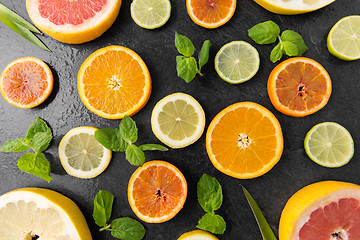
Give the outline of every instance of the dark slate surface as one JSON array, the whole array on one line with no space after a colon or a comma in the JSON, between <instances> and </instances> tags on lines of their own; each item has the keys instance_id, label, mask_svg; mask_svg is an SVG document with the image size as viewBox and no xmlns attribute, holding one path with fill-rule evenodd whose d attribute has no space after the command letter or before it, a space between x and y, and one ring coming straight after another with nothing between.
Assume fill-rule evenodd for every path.
<instances>
[{"instance_id":1,"label":"dark slate surface","mask_svg":"<svg viewBox=\"0 0 360 240\"><path fill-rule=\"evenodd\" d=\"M86 125L98 127L116 127L120 121L103 119L88 111L82 103L77 92L76 81L77 73L82 63L91 53L100 48L115 44L131 48L141 56L149 68L153 82L152 94L148 103L134 118L138 124L141 137L138 143L159 142L151 131L150 120L151 112L158 100L171 93L183 92L194 96L202 105L206 114L206 127L218 112L230 104L242 101L253 101L263 105L275 114L282 126L284 137L284 150L281 160L270 172L261 177L251 180L238 180L222 174L213 167L206 153L204 135L194 144L184 149L161 152L146 152L147 160L162 159L174 164L181 170L187 179L189 190L188 197L184 207L174 219L162 224L144 224L147 230L146 239L170 240L178 238L182 233L195 229L198 220L204 213L196 199L196 183L204 172L216 177L223 186L224 202L218 213L223 216L227 223L227 231L219 239L262 239L255 220L240 188L240 184L246 186L260 206L276 234L281 212L288 198L304 185L323 180L341 180L360 184L359 172L360 168L358 149L360 131L358 121L360 114L358 103L360 103L359 61L345 62L330 55L326 47L326 38L330 29L340 18L360 12L360 0L339 0L327 7L316 12L295 16L283 16L270 13L250 0L238 0L236 12L232 19L225 25L217 29L207 30L193 23L186 11L185 1L172 0L172 16L166 25L157 30L146 30L139 27L132 20L129 11L131 0L124 0L120 14L113 26L97 40L81 45L69 45L58 42L45 35L40 37L53 53L41 50L17 35L4 25L0 23L0 70L17 57L36 56L50 65L55 77L55 86L50 98L38 107L28 110L24 110L13 107L0 98L0 143L24 135L31 122L38 116L44 119L51 125L55 137L45 155L51 163L53 181L49 184L38 178L22 172L16 166L17 160L22 154L0 153L0 195L16 188L32 186L53 189L73 199L85 215L94 239L113 239L109 233L100 233L92 218L93 199L98 190L103 189L111 192L116 196L113 217L128 216L136 218L128 203L126 191L129 178L136 168L130 165L121 153L115 153L107 170L97 178L89 180L82 180L67 175L60 164L57 147L63 136L72 128ZM332 78L333 92L329 102L323 110L304 118L295 118L284 115L275 110L268 97L266 87L268 75L276 64L270 63L269 54L273 46L259 46L247 37L247 29L258 23L267 20L272 20L279 24L282 30L291 29L302 34L309 49L304 56L317 60L326 68ZM316 165L307 157L303 148L303 140L308 130L314 125L326 121L334 121L340 123L349 130L355 140L355 155L348 165L337 169L329 169ZM240 85L231 85L221 80L214 70L213 61L215 54L224 44L235 40L246 40L257 48L260 54L261 64L259 71L253 79ZM175 30L188 36L194 42L197 52L205 39L211 39L210 63L203 68L204 76L188 84L176 76L174 37ZM29 20L24 1L1 0L2 3Z\"/></svg>"}]
</instances>

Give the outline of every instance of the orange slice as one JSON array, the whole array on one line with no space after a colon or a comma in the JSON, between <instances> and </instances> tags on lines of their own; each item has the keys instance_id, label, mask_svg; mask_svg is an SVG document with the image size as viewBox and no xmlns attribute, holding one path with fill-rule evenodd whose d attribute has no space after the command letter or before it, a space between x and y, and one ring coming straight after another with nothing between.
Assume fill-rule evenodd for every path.
<instances>
[{"instance_id":1,"label":"orange slice","mask_svg":"<svg viewBox=\"0 0 360 240\"><path fill-rule=\"evenodd\" d=\"M283 137L281 127L277 119L270 111L258 104L251 102L241 102L232 105L221 111L212 121L208 129L206 139L206 146L209 157L214 166L220 171L230 176L241 179L246 179L258 177L268 172L279 160L282 154L283 148Z\"/></svg>"},{"instance_id":2,"label":"orange slice","mask_svg":"<svg viewBox=\"0 0 360 240\"><path fill-rule=\"evenodd\" d=\"M270 99L276 109L286 115L297 117L303 117L316 112L323 108L327 103L330 97L332 89L332 85L330 77L326 70L317 62L311 59L302 57L296 57L284 61L275 67L269 76L267 88Z\"/></svg>"},{"instance_id":3,"label":"orange slice","mask_svg":"<svg viewBox=\"0 0 360 240\"><path fill-rule=\"evenodd\" d=\"M151 78L147 67L141 58L133 51L125 47L119 46L110 46L98 50L89 56L82 65L78 74L78 89L80 97L86 107L91 111L104 118L113 119L121 119L126 115L130 116L138 112L148 101L151 91Z\"/></svg>"},{"instance_id":4,"label":"orange slice","mask_svg":"<svg viewBox=\"0 0 360 240\"><path fill-rule=\"evenodd\" d=\"M237 0L186 0L187 10L189 15L194 22L199 25L203 27L213 29L221 26L228 22L231 18L235 12Z\"/></svg>"},{"instance_id":5,"label":"orange slice","mask_svg":"<svg viewBox=\"0 0 360 240\"><path fill-rule=\"evenodd\" d=\"M52 91L53 87L53 76L49 67L40 59L33 57L24 57L16 60L7 65L0 76L0 91L5 100L9 103L20 108L32 108L37 106L46 100Z\"/></svg>"},{"instance_id":6,"label":"orange slice","mask_svg":"<svg viewBox=\"0 0 360 240\"><path fill-rule=\"evenodd\" d=\"M162 161L150 161L137 169L132 176L129 182L128 189L128 199L133 212L142 220L149 223L159 223L167 221L173 218L182 208L185 202L187 195L187 185L186 180L181 172L176 167L169 163Z\"/></svg>"}]
</instances>

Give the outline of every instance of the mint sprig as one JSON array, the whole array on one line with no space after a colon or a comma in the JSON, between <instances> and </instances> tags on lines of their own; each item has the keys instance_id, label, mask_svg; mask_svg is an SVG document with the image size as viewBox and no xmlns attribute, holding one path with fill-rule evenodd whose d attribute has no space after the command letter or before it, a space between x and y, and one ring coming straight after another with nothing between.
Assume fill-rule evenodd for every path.
<instances>
[{"instance_id":1,"label":"mint sprig","mask_svg":"<svg viewBox=\"0 0 360 240\"><path fill-rule=\"evenodd\" d=\"M50 176L50 165L42 152L47 149L53 137L52 133L50 128L45 121L40 118L36 118L32 123L29 128L26 137L20 138L13 140L8 141L0 147L0 152L21 152L26 151L31 148L35 153L27 153L22 156L18 161L18 166L20 170L37 176L49 182L53 179Z\"/></svg>"},{"instance_id":2,"label":"mint sprig","mask_svg":"<svg viewBox=\"0 0 360 240\"><path fill-rule=\"evenodd\" d=\"M95 137L99 143L103 145L107 149L117 152L125 152L126 159L130 162L129 163L135 166L142 166L145 161L145 156L144 151L155 150L163 151L167 151L169 149L161 145L155 144L144 144L139 147L134 144L138 139L138 129L134 120L132 120L129 116L125 116L121 121L118 129L113 129L109 128L101 129L95 131Z\"/></svg>"},{"instance_id":3,"label":"mint sprig","mask_svg":"<svg viewBox=\"0 0 360 240\"><path fill-rule=\"evenodd\" d=\"M259 44L270 44L275 43L278 38L279 43L275 46L271 52L270 56L270 60L274 63L278 61L282 58L284 54L290 57L301 56L305 53L308 49L301 35L291 30L285 30L280 36L280 29L278 25L272 21L265 21L267 22L260 23L254 26L248 30L248 36L252 39Z\"/></svg>"}]
</instances>

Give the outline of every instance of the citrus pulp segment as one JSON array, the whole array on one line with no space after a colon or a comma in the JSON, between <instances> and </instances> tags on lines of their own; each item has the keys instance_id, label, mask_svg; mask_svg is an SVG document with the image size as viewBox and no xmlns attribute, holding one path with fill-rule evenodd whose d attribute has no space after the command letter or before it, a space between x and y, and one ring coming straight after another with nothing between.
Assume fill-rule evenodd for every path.
<instances>
[{"instance_id":1,"label":"citrus pulp segment","mask_svg":"<svg viewBox=\"0 0 360 240\"><path fill-rule=\"evenodd\" d=\"M0 76L0 92L6 101L13 106L26 109L35 107L45 101L51 93L53 88L53 75L48 65L38 58L32 57L23 57L15 60L7 65Z\"/></svg>"},{"instance_id":2,"label":"citrus pulp segment","mask_svg":"<svg viewBox=\"0 0 360 240\"><path fill-rule=\"evenodd\" d=\"M213 29L221 26L228 22L232 17L235 11L237 0L186 0L186 4L188 13L192 20L197 24L203 27Z\"/></svg>"},{"instance_id":3,"label":"citrus pulp segment","mask_svg":"<svg viewBox=\"0 0 360 240\"><path fill-rule=\"evenodd\" d=\"M200 230L195 230L183 234L177 239L180 240L219 240L215 236L208 232Z\"/></svg>"},{"instance_id":4,"label":"citrus pulp segment","mask_svg":"<svg viewBox=\"0 0 360 240\"><path fill-rule=\"evenodd\" d=\"M187 185L186 180L182 173L173 165L164 161L151 161L146 163L141 167L140 167L135 171L130 179L128 187L128 197L129 203L134 213L142 220L149 223L159 223L167 221L173 218L182 208L186 200L187 194Z\"/></svg>"},{"instance_id":5,"label":"citrus pulp segment","mask_svg":"<svg viewBox=\"0 0 360 240\"><path fill-rule=\"evenodd\" d=\"M269 77L267 87L270 100L276 109L284 114L295 117L303 117L315 113L324 107L327 103L330 97L332 89L332 85L330 77L326 70L317 62L311 59L302 57L296 57L283 61L274 68Z\"/></svg>"},{"instance_id":6,"label":"citrus pulp segment","mask_svg":"<svg viewBox=\"0 0 360 240\"><path fill-rule=\"evenodd\" d=\"M71 130L64 136L60 143L59 148L59 155L61 163L65 170L68 174L75 177L88 179L89 178L94 178L100 174L106 169L110 162L112 154L112 152L101 145L96 139L94 135L97 128L91 127L79 127Z\"/></svg>"},{"instance_id":7,"label":"citrus pulp segment","mask_svg":"<svg viewBox=\"0 0 360 240\"><path fill-rule=\"evenodd\" d=\"M352 16L348 16L343 18L336 23L332 28L329 33L327 40L327 44L329 52L333 55L343 60L350 61L360 59L360 16L356 15Z\"/></svg>"},{"instance_id":8,"label":"citrus pulp segment","mask_svg":"<svg viewBox=\"0 0 360 240\"><path fill-rule=\"evenodd\" d=\"M57 0L26 0L27 11L34 24L41 30L53 38L59 41L72 44L78 44L90 41L102 35L106 30L110 28L113 23L118 16L121 4L121 0L73 0L69 1Z\"/></svg>"},{"instance_id":9,"label":"citrus pulp segment","mask_svg":"<svg viewBox=\"0 0 360 240\"><path fill-rule=\"evenodd\" d=\"M297 192L289 199L284 208L281 215L279 227L279 240L297 240L320 239L330 239L334 240L347 239L360 239L360 217L360 186L349 183L333 181L323 181L306 186Z\"/></svg>"},{"instance_id":10,"label":"citrus pulp segment","mask_svg":"<svg viewBox=\"0 0 360 240\"><path fill-rule=\"evenodd\" d=\"M218 170L230 176L241 179L246 179L258 177L268 172L279 160L282 154L283 148L283 137L281 127L277 119L269 110L258 104L251 102L241 102L232 105L221 111L212 121L207 131L206 140L206 146L207 152L212 163Z\"/></svg>"},{"instance_id":11,"label":"citrus pulp segment","mask_svg":"<svg viewBox=\"0 0 360 240\"><path fill-rule=\"evenodd\" d=\"M304 143L304 145L307 155L316 163L322 166L327 167L340 167L348 163L352 157L354 153L354 143L352 138L349 132L342 126L336 123L330 122L326 122L315 125L307 134Z\"/></svg>"},{"instance_id":12,"label":"citrus pulp segment","mask_svg":"<svg viewBox=\"0 0 360 240\"><path fill-rule=\"evenodd\" d=\"M170 17L171 13L171 4L169 0L133 0L130 10L131 10L131 16L135 23L141 27L148 29L153 29L158 28L162 26L167 22Z\"/></svg>"},{"instance_id":13,"label":"citrus pulp segment","mask_svg":"<svg viewBox=\"0 0 360 240\"><path fill-rule=\"evenodd\" d=\"M246 42L242 41L233 41L223 46L216 55L215 60L215 68L219 76L224 80L232 84L236 84L244 82L251 79L257 72L259 68L260 62L259 53L253 46Z\"/></svg>"},{"instance_id":14,"label":"citrus pulp segment","mask_svg":"<svg viewBox=\"0 0 360 240\"><path fill-rule=\"evenodd\" d=\"M0 229L2 233L0 237L1 240L20 239L43 239L66 240L91 240L92 237L85 219L80 210L74 202L68 198L56 192L50 190L39 188L22 188L6 193L0 197Z\"/></svg>"},{"instance_id":15,"label":"citrus pulp segment","mask_svg":"<svg viewBox=\"0 0 360 240\"><path fill-rule=\"evenodd\" d=\"M183 148L197 141L201 136L205 127L205 114L200 104L190 95L182 93L175 93L165 97L157 103L153 110L151 120L152 129L157 138L169 147L176 148Z\"/></svg>"},{"instance_id":16,"label":"citrus pulp segment","mask_svg":"<svg viewBox=\"0 0 360 240\"><path fill-rule=\"evenodd\" d=\"M98 50L93 53L85 60L80 69L78 75L78 89L80 97L86 107L94 113L104 118L113 119L121 119L126 115L131 116L139 111L147 102L150 96L151 90L151 78L147 67L142 59L133 51L125 47L119 46L110 46Z\"/></svg>"}]
</instances>

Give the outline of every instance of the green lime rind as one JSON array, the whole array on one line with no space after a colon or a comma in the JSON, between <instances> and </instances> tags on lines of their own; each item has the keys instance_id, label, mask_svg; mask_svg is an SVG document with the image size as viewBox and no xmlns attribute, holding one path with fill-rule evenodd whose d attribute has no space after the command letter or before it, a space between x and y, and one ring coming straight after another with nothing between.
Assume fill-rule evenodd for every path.
<instances>
[{"instance_id":1,"label":"green lime rind","mask_svg":"<svg viewBox=\"0 0 360 240\"><path fill-rule=\"evenodd\" d=\"M343 166L349 162L353 156L354 152L354 143L350 133L344 127L337 123L331 122L324 122L314 126L307 134L305 138L304 143L305 150L310 159L316 163L320 165L325 167L334 168Z\"/></svg>"}]
</instances>

